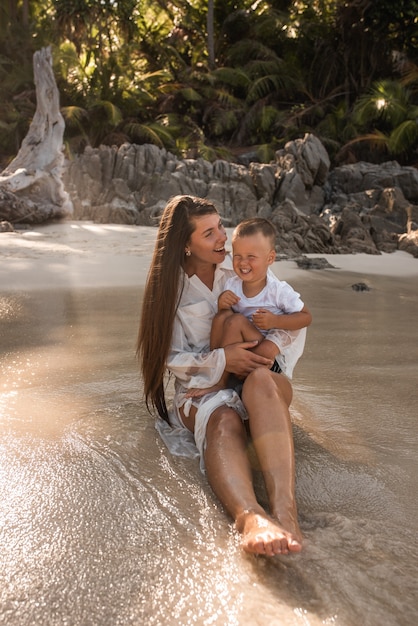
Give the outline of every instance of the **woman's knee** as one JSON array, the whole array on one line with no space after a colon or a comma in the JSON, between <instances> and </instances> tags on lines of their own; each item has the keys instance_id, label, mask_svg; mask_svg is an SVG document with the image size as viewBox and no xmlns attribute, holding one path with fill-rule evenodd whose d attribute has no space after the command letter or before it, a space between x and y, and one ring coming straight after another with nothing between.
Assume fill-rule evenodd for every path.
<instances>
[{"instance_id":1,"label":"woman's knee","mask_svg":"<svg viewBox=\"0 0 418 626\"><path fill-rule=\"evenodd\" d=\"M269 388L274 389L276 386L272 376L272 371L265 367L258 367L249 374L246 379L244 384L244 388L257 388L260 386L263 388Z\"/></svg>"},{"instance_id":2,"label":"woman's knee","mask_svg":"<svg viewBox=\"0 0 418 626\"><path fill-rule=\"evenodd\" d=\"M259 367L249 374L244 382L242 394L243 400L245 405L247 399L255 394L259 397L271 397L273 402L274 399L283 400L289 406L291 402L293 393L290 381L283 375L275 373L268 369L263 367Z\"/></svg>"}]
</instances>

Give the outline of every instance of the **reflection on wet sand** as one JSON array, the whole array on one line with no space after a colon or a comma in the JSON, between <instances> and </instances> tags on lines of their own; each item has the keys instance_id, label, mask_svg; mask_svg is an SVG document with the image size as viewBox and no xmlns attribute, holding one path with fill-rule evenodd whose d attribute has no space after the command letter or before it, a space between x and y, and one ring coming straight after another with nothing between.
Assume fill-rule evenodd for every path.
<instances>
[{"instance_id":1,"label":"reflection on wet sand","mask_svg":"<svg viewBox=\"0 0 418 626\"><path fill-rule=\"evenodd\" d=\"M297 466L297 496L305 544L303 554L267 560L242 554L231 525L207 485L196 461L171 457L164 448L143 405L134 352L140 295L136 289L50 291L5 295L0 298L1 335L0 460L0 622L13 625L184 624L228 624L413 626L418 609L415 591L417 572L417 507L415 498L417 469L416 376L417 346L413 343L418 297L412 282L374 277L372 292L356 293L350 289L350 279L308 273L298 287L314 315L305 354L295 372L293 413ZM259 480L259 497L265 497Z\"/></svg>"}]
</instances>

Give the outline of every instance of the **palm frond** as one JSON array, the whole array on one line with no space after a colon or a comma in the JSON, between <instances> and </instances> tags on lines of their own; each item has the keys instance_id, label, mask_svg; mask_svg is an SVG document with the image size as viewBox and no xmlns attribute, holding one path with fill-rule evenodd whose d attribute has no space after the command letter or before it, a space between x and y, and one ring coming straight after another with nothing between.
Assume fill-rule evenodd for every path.
<instances>
[{"instance_id":1,"label":"palm frond","mask_svg":"<svg viewBox=\"0 0 418 626\"><path fill-rule=\"evenodd\" d=\"M211 74L216 82L235 87L239 87L246 88L250 83L250 78L243 68L235 68L226 66L214 70Z\"/></svg>"},{"instance_id":2,"label":"palm frond","mask_svg":"<svg viewBox=\"0 0 418 626\"><path fill-rule=\"evenodd\" d=\"M266 132L270 131L279 119L280 115L279 111L273 106L263 106L260 112L259 123L261 131Z\"/></svg>"},{"instance_id":3,"label":"palm frond","mask_svg":"<svg viewBox=\"0 0 418 626\"><path fill-rule=\"evenodd\" d=\"M111 102L107 100L99 100L94 103L92 110L93 113L103 112L105 116L106 121L112 126L116 126L122 121L123 117L121 112L119 108Z\"/></svg>"},{"instance_id":4,"label":"palm frond","mask_svg":"<svg viewBox=\"0 0 418 626\"><path fill-rule=\"evenodd\" d=\"M123 130L130 138L133 143L151 143L161 148L165 147L164 140L168 143L173 143L173 139L169 131L160 125L156 123L145 124L134 121L130 121L123 125Z\"/></svg>"},{"instance_id":5,"label":"palm frond","mask_svg":"<svg viewBox=\"0 0 418 626\"><path fill-rule=\"evenodd\" d=\"M252 103L262 99L272 94L278 94L285 84L282 77L277 75L269 75L258 79L253 82L248 92L247 97L247 102Z\"/></svg>"},{"instance_id":6,"label":"palm frond","mask_svg":"<svg viewBox=\"0 0 418 626\"><path fill-rule=\"evenodd\" d=\"M191 87L185 87L181 89L180 88L179 92L184 99L185 100L189 102L197 102L202 100L201 96L196 90Z\"/></svg>"},{"instance_id":7,"label":"palm frond","mask_svg":"<svg viewBox=\"0 0 418 626\"><path fill-rule=\"evenodd\" d=\"M232 107L238 109L242 108L242 103L241 99L237 98L226 89L218 89L213 93L212 100L215 100L222 105L226 107Z\"/></svg>"},{"instance_id":8,"label":"palm frond","mask_svg":"<svg viewBox=\"0 0 418 626\"><path fill-rule=\"evenodd\" d=\"M353 118L355 122L363 126L380 120L395 127L405 120L408 110L410 94L408 90L398 82L389 80L382 80L374 83L369 91L360 97L356 103L353 112Z\"/></svg>"},{"instance_id":9,"label":"palm frond","mask_svg":"<svg viewBox=\"0 0 418 626\"><path fill-rule=\"evenodd\" d=\"M76 106L72 105L70 106L62 107L60 110L65 122L65 123L68 128L80 129L82 126L82 124L88 120L88 113L86 109Z\"/></svg>"},{"instance_id":10,"label":"palm frond","mask_svg":"<svg viewBox=\"0 0 418 626\"><path fill-rule=\"evenodd\" d=\"M389 137L388 144L389 149L392 154L397 155L405 154L410 149L417 145L418 139L418 124L416 120L406 120L392 131Z\"/></svg>"},{"instance_id":11,"label":"palm frond","mask_svg":"<svg viewBox=\"0 0 418 626\"><path fill-rule=\"evenodd\" d=\"M245 67L248 62L255 59L276 60L279 58L273 50L258 40L252 39L242 39L230 47L228 51L227 60L228 65L241 67Z\"/></svg>"},{"instance_id":12,"label":"palm frond","mask_svg":"<svg viewBox=\"0 0 418 626\"><path fill-rule=\"evenodd\" d=\"M249 61L245 66L245 70L248 75L250 79L272 74L284 74L285 66L282 60L277 58L275 59L257 59Z\"/></svg>"},{"instance_id":13,"label":"palm frond","mask_svg":"<svg viewBox=\"0 0 418 626\"><path fill-rule=\"evenodd\" d=\"M377 130L373 131L375 132L368 133L354 138L346 143L343 147L344 149L354 145L364 143L368 145L371 149L379 151L388 151L389 138L387 135Z\"/></svg>"},{"instance_id":14,"label":"palm frond","mask_svg":"<svg viewBox=\"0 0 418 626\"><path fill-rule=\"evenodd\" d=\"M219 137L234 130L237 126L238 122L235 110L219 108L212 108L212 110L206 114L206 123L211 132L215 137Z\"/></svg>"},{"instance_id":15,"label":"palm frond","mask_svg":"<svg viewBox=\"0 0 418 626\"><path fill-rule=\"evenodd\" d=\"M418 85L418 64L411 62L407 62L404 70L402 74L401 84L406 86L411 85Z\"/></svg>"}]
</instances>

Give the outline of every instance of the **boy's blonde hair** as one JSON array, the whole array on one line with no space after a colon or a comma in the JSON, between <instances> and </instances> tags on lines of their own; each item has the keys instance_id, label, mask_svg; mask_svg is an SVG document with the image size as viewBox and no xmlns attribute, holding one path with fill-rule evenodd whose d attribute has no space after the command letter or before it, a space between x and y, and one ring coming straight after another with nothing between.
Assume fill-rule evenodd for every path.
<instances>
[{"instance_id":1,"label":"boy's blonde hair","mask_svg":"<svg viewBox=\"0 0 418 626\"><path fill-rule=\"evenodd\" d=\"M232 236L232 243L237 238L249 236L260 233L270 241L271 247L274 251L277 231L274 224L265 218L256 217L254 218L249 218L239 223L234 230Z\"/></svg>"}]
</instances>

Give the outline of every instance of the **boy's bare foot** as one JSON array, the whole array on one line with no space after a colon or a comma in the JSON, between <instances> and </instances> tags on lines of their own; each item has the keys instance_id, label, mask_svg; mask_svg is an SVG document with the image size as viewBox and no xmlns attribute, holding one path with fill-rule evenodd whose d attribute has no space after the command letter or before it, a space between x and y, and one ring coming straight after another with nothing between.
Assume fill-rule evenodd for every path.
<instances>
[{"instance_id":1,"label":"boy's bare foot","mask_svg":"<svg viewBox=\"0 0 418 626\"><path fill-rule=\"evenodd\" d=\"M287 554L290 552L300 552L302 548L301 539L298 533L292 533L286 530L279 522L272 519L266 514L262 514L251 511L245 511L236 518L236 527L242 536L242 546L245 551L254 554L259 554L269 556L274 556L280 554Z\"/></svg>"}]
</instances>

